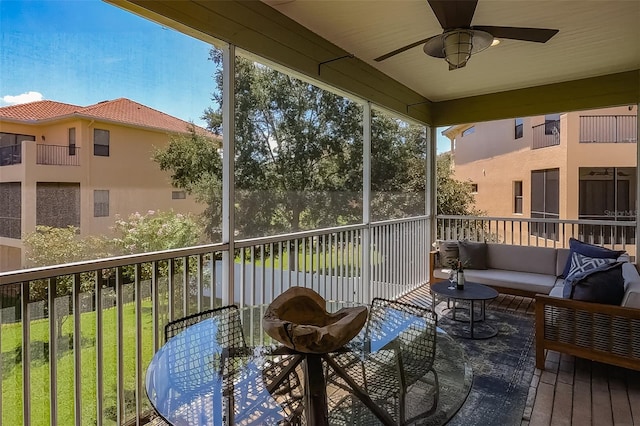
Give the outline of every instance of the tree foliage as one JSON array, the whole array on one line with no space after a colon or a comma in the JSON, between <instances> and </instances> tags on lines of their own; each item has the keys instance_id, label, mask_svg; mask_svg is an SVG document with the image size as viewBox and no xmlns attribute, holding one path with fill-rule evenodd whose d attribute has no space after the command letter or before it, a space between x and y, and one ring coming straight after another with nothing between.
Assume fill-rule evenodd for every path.
<instances>
[{"instance_id":1,"label":"tree foliage","mask_svg":"<svg viewBox=\"0 0 640 426\"><path fill-rule=\"evenodd\" d=\"M207 206L203 214L208 219L205 223L205 232L214 240L219 236L222 210L221 202L222 198L222 160L217 142L198 133L192 127L188 135L182 135L172 136L166 148L154 150L153 158L159 165L162 171L171 171L171 179L174 186L184 189L188 194L195 196L196 200Z\"/></svg>"},{"instance_id":2,"label":"tree foliage","mask_svg":"<svg viewBox=\"0 0 640 426\"><path fill-rule=\"evenodd\" d=\"M134 213L126 219L117 218L113 230L116 236L110 242L118 254L131 254L165 250L192 246L197 244L201 238L201 226L198 220L191 215L185 215L171 211L157 211L149 210L146 214Z\"/></svg>"},{"instance_id":3,"label":"tree foliage","mask_svg":"<svg viewBox=\"0 0 640 426\"><path fill-rule=\"evenodd\" d=\"M91 259L105 255L105 242L104 238L91 236L84 238L79 238L79 229L75 227L71 226L64 228L57 228L46 226L38 225L35 232L28 234L23 240L26 251L26 266L31 267L46 266L56 264L67 263Z\"/></svg>"},{"instance_id":4,"label":"tree foliage","mask_svg":"<svg viewBox=\"0 0 640 426\"><path fill-rule=\"evenodd\" d=\"M131 215L126 219L117 219L113 229L115 238L89 236L81 237L77 228L71 226L66 228L56 228L45 226L37 226L36 231L27 235L24 239L26 254L26 267L47 266L108 257L116 255L140 253L186 247L196 245L201 239L201 223L191 215L184 215L172 212L149 211L144 215L137 213ZM35 280L30 283L30 301L42 301L47 300L50 286L55 286L55 313L58 335L62 337L62 325L72 308L71 301L72 287L75 277L70 275L57 277L56 281L42 280ZM96 278L91 274L80 274L80 291L84 293L94 293ZM143 279L151 277L151 264L144 264L142 269ZM135 274L133 268L125 268L124 273L125 280L131 280ZM100 270L101 278L109 278L111 270ZM178 272L182 266L177 265ZM51 308L46 306L47 313Z\"/></svg>"},{"instance_id":5,"label":"tree foliage","mask_svg":"<svg viewBox=\"0 0 640 426\"><path fill-rule=\"evenodd\" d=\"M354 102L272 69L238 57L236 68L235 167L236 225L239 235L254 236L277 232L296 231L300 229L334 225L339 215L346 221L358 214L350 200L358 190L358 177L354 178L352 159L361 157L362 139L361 107ZM204 115L212 132L221 133L221 109L208 108ZM216 74L216 89L213 94L213 100L222 107L222 72ZM211 58L217 65L221 64L221 53L213 48Z\"/></svg>"},{"instance_id":6,"label":"tree foliage","mask_svg":"<svg viewBox=\"0 0 640 426\"><path fill-rule=\"evenodd\" d=\"M362 127L363 108L357 103L247 59L238 58L236 66L235 167L235 222L237 235L245 237L258 236L360 222L362 218L363 152ZM424 166L426 141L424 127L412 125L376 111L372 121L372 210L374 220L424 214ZM188 191L207 204L207 228L213 239L220 225L219 184L221 166L218 157L206 150L205 143L193 137L172 139L167 148L158 151L154 157L163 170L171 171L173 184ZM213 93L214 107L207 108L203 116L213 134L222 134L222 80L220 51L213 49L209 57L219 66L215 77L216 89Z\"/></svg>"},{"instance_id":7,"label":"tree foliage","mask_svg":"<svg viewBox=\"0 0 640 426\"><path fill-rule=\"evenodd\" d=\"M436 170L437 179L437 213L445 215L469 215L476 216L484 214L475 208L475 200L469 183L457 180L453 177L452 166L452 156L450 152L438 155Z\"/></svg>"}]
</instances>

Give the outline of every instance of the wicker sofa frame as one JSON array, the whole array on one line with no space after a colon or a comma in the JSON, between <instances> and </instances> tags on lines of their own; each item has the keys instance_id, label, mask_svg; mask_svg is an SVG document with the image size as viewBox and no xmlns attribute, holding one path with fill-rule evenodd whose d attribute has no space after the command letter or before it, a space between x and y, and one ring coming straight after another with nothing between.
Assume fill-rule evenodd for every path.
<instances>
[{"instance_id":1,"label":"wicker sofa frame","mask_svg":"<svg viewBox=\"0 0 640 426\"><path fill-rule=\"evenodd\" d=\"M536 367L544 371L545 366L545 350L551 350L600 362L640 371L640 309L563 299L539 294L535 299L536 325Z\"/></svg>"}]
</instances>

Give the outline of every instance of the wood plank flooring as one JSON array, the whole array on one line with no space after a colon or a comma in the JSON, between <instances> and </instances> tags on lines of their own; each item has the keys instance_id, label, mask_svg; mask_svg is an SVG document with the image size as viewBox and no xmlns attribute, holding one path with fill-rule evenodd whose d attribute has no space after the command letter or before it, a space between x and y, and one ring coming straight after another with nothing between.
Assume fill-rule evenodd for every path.
<instances>
[{"instance_id":1,"label":"wood plank flooring","mask_svg":"<svg viewBox=\"0 0 640 426\"><path fill-rule=\"evenodd\" d=\"M536 369L531 384L521 426L560 426L564 425L587 426L615 426L640 425L640 372L595 362L551 351L547 351L544 371ZM533 315L535 310L534 299L500 294L497 298L487 305L487 309L514 311ZM424 306L431 306L431 298L427 284L400 298L400 300Z\"/></svg>"}]
</instances>

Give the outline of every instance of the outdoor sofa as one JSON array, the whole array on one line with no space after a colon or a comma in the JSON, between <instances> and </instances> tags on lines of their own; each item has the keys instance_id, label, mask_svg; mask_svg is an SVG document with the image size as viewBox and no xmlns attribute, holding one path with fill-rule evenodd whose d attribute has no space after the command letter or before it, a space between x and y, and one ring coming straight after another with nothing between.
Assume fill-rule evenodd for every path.
<instances>
[{"instance_id":1,"label":"outdoor sofa","mask_svg":"<svg viewBox=\"0 0 640 426\"><path fill-rule=\"evenodd\" d=\"M545 365L544 350L552 350L580 357L640 371L640 276L635 264L631 263L627 254L620 255L615 261L622 262L621 273L624 283L624 295L619 305L606 304L563 297L565 282L566 264L571 255L571 249L486 243L484 269L475 269L476 262L464 268L465 280L492 286L501 293L535 297L536 327L536 367L543 370ZM450 248L457 242L444 242L439 252L432 252L430 258L432 275L431 282L448 279L453 262L450 253L446 253L446 246Z\"/></svg>"}]
</instances>

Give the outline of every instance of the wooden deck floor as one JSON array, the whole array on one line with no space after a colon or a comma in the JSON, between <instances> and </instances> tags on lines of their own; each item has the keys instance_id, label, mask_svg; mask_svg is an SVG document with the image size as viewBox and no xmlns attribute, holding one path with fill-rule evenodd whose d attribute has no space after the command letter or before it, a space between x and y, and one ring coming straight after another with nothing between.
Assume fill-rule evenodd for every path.
<instances>
[{"instance_id":1,"label":"wooden deck floor","mask_svg":"<svg viewBox=\"0 0 640 426\"><path fill-rule=\"evenodd\" d=\"M612 366L549 351L546 355L546 365L544 371L536 369L530 387L529 395L522 419L521 426L573 425L578 426L640 425L640 372ZM533 315L535 307L533 299L502 294L488 305L488 309L516 311ZM428 286L424 286L404 296L401 300L429 307L431 302Z\"/></svg>"}]
</instances>

